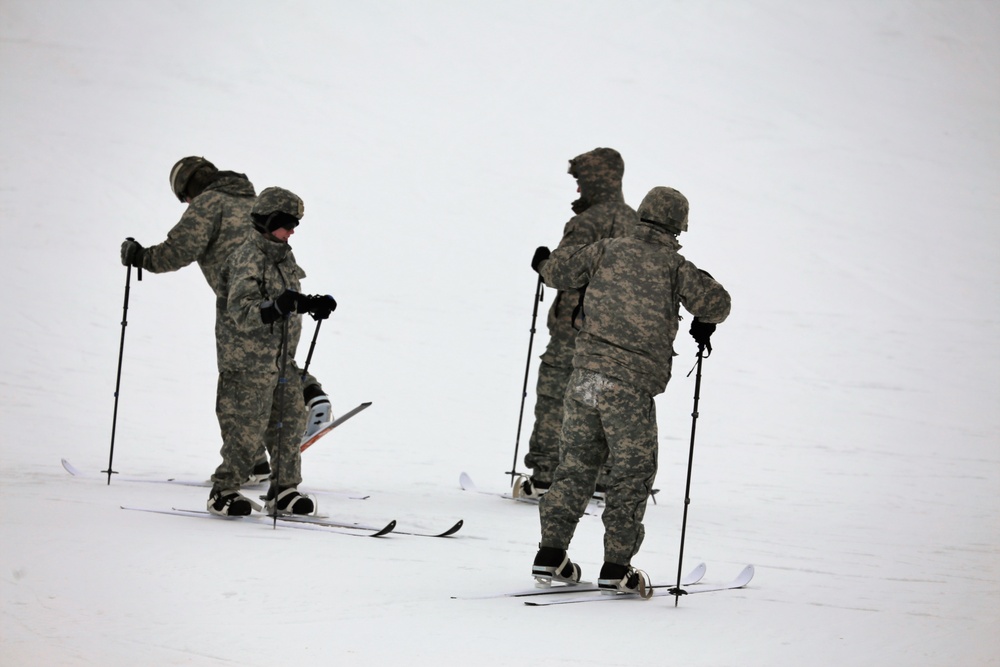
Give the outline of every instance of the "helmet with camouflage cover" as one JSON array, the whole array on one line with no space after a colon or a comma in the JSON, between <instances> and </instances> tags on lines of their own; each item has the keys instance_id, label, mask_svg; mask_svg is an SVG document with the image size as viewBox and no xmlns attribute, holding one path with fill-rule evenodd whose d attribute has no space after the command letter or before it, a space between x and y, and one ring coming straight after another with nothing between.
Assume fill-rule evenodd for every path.
<instances>
[{"instance_id":1,"label":"helmet with camouflage cover","mask_svg":"<svg viewBox=\"0 0 1000 667\"><path fill-rule=\"evenodd\" d=\"M644 198L637 211L641 221L658 225L675 235L688 230L688 221L689 203L685 196L674 188L660 186L652 189Z\"/></svg>"},{"instance_id":2,"label":"helmet with camouflage cover","mask_svg":"<svg viewBox=\"0 0 1000 667\"><path fill-rule=\"evenodd\" d=\"M210 177L218 171L214 164L202 157L196 156L190 156L181 159L172 168L170 174L170 185L173 192L182 203L189 197L193 198L200 194L210 181Z\"/></svg>"},{"instance_id":3,"label":"helmet with camouflage cover","mask_svg":"<svg viewBox=\"0 0 1000 667\"><path fill-rule=\"evenodd\" d=\"M294 228L304 215L304 204L301 198L288 190L278 187L269 187L264 189L256 199L251 212L251 218L254 226L262 233L272 232L279 228Z\"/></svg>"}]
</instances>

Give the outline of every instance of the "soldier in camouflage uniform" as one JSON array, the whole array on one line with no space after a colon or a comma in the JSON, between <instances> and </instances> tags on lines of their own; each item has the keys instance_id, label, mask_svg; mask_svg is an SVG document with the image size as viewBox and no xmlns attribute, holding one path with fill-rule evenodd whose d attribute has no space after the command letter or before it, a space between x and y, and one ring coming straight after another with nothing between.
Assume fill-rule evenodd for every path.
<instances>
[{"instance_id":1,"label":"soldier in camouflage uniform","mask_svg":"<svg viewBox=\"0 0 1000 667\"><path fill-rule=\"evenodd\" d=\"M563 399L571 371L575 341L582 318L582 289L560 289L549 310L547 322L550 339L539 366L536 393L535 420L524 462L532 471L530 478L516 481L514 495L525 497L540 497L550 485L553 472L558 462L563 416ZM576 215L566 223L559 247L589 244L602 239L628 235L638 221L637 213L625 203L622 191L624 163L620 154L612 148L598 148L571 159L568 172L577 180L580 197L571 204Z\"/></svg>"},{"instance_id":2,"label":"soldier in camouflage uniform","mask_svg":"<svg viewBox=\"0 0 1000 667\"><path fill-rule=\"evenodd\" d=\"M298 493L297 486L301 481L301 455L298 436L303 430L306 416L301 397L301 373L294 360L301 332L301 313L310 313L317 319L327 318L337 305L331 296L308 296L300 294L300 281L306 275L296 262L288 241L304 212L303 202L297 195L281 188L266 188L252 207L251 218L256 232L234 251L222 274L222 289L225 295L226 314L219 322L219 378L217 412L223 436L222 462L212 476L213 487L207 504L210 512L225 515L247 515L256 504L239 493L240 484L252 469L256 452L265 447L274 463L266 509L301 514L313 513L315 505L311 497Z\"/></svg>"},{"instance_id":3,"label":"soldier in camouflage uniform","mask_svg":"<svg viewBox=\"0 0 1000 667\"><path fill-rule=\"evenodd\" d=\"M579 568L565 555L578 522L587 505L605 456L611 460L611 471L604 512L604 564L598 582L603 589L646 594L647 579L630 565L644 538L642 520L657 468L658 441L654 397L664 391L669 380L681 305L695 317L691 333L700 344L707 344L716 324L725 320L730 312L730 295L716 280L680 255L676 236L687 229L688 201L673 188L658 187L649 192L639 208L640 223L630 236L584 245L562 245L550 254L545 247L538 249L532 263L547 283L561 289L586 287L587 316L576 342L572 372L566 392L562 452L550 489L540 500L541 542L532 573L543 577L579 580Z\"/></svg>"},{"instance_id":4,"label":"soldier in camouflage uniform","mask_svg":"<svg viewBox=\"0 0 1000 667\"><path fill-rule=\"evenodd\" d=\"M180 220L169 232L165 242L146 248L134 240L124 240L121 249L122 263L157 273L172 272L197 262L216 297L216 332L218 353L220 322L226 311L226 297L222 287L222 274L225 264L234 251L254 234L250 219L250 212L256 197L254 187L245 175L230 171L220 171L204 157L191 156L179 160L171 170L170 179L171 188L177 198L188 206ZM310 407L309 430L315 432L332 419L329 400L317 379L308 373L304 380L304 399ZM248 481L258 481L267 477L270 471L264 449L257 452L254 469Z\"/></svg>"}]
</instances>

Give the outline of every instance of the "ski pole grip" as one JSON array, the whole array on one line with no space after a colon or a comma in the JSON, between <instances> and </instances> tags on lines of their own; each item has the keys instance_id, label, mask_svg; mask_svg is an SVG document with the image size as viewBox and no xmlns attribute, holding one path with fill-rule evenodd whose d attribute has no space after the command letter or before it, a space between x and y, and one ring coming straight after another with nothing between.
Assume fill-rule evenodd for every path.
<instances>
[{"instance_id":1,"label":"ski pole grip","mask_svg":"<svg viewBox=\"0 0 1000 667\"><path fill-rule=\"evenodd\" d=\"M142 270L141 265L135 268L137 268L137 278L140 282L142 279ZM127 237L127 241L133 242L136 240L132 237Z\"/></svg>"}]
</instances>

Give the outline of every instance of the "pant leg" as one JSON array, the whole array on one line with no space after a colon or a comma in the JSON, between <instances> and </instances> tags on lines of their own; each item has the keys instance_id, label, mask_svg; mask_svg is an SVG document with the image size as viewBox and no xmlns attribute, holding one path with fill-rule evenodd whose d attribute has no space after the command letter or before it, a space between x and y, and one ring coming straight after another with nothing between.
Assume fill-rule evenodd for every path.
<instances>
[{"instance_id":1,"label":"pant leg","mask_svg":"<svg viewBox=\"0 0 1000 667\"><path fill-rule=\"evenodd\" d=\"M264 435L268 425L274 388L277 383L277 374L254 372L227 372L219 373L216 410L223 442L221 450L222 462L212 476L213 485L225 489L239 489L242 483L250 474L258 452L264 448Z\"/></svg>"},{"instance_id":2,"label":"pant leg","mask_svg":"<svg viewBox=\"0 0 1000 667\"><path fill-rule=\"evenodd\" d=\"M565 396L560 457L550 490L540 499L541 545L568 549L580 517L584 512L593 494L600 469L608 455L607 447L599 413L595 402L590 400L580 388L587 372L575 370L570 377Z\"/></svg>"},{"instance_id":3,"label":"pant leg","mask_svg":"<svg viewBox=\"0 0 1000 667\"><path fill-rule=\"evenodd\" d=\"M567 382L572 372L572 362L577 332L566 321L558 320L549 324L549 341L539 364L536 388L535 419L530 438L528 451L524 459L525 465L532 470L532 478L542 482L551 482L553 472L559 461L559 453L562 434L563 404Z\"/></svg>"},{"instance_id":4,"label":"pant leg","mask_svg":"<svg viewBox=\"0 0 1000 667\"><path fill-rule=\"evenodd\" d=\"M655 404L652 396L628 384L612 380L602 393L600 409L603 427L608 442L610 467L603 520L605 528L605 561L629 566L633 556L638 552L644 538L643 518L658 466L658 443Z\"/></svg>"},{"instance_id":5,"label":"pant leg","mask_svg":"<svg viewBox=\"0 0 1000 667\"><path fill-rule=\"evenodd\" d=\"M529 442L528 451L524 458L525 465L532 470L532 476L536 481L551 482L553 473L559 461L559 456L563 416L563 404L566 386L573 368L567 366L554 366L543 361L539 365L534 412L535 419Z\"/></svg>"},{"instance_id":6,"label":"pant leg","mask_svg":"<svg viewBox=\"0 0 1000 667\"><path fill-rule=\"evenodd\" d=\"M285 383L276 382L272 392L272 398L264 440L271 462L271 480L277 480L279 487L297 486L301 481L301 454L299 444L305 428L306 416L302 395L302 387L301 372L291 360L287 365Z\"/></svg>"}]
</instances>

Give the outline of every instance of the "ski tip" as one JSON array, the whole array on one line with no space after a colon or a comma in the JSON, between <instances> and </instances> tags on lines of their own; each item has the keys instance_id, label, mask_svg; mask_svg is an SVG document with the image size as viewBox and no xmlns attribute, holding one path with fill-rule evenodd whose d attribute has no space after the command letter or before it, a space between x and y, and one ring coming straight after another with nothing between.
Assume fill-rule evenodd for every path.
<instances>
[{"instance_id":1,"label":"ski tip","mask_svg":"<svg viewBox=\"0 0 1000 667\"><path fill-rule=\"evenodd\" d=\"M438 537L448 537L455 534L462 528L464 524L464 520L459 519L451 528L435 536Z\"/></svg>"},{"instance_id":2,"label":"ski tip","mask_svg":"<svg viewBox=\"0 0 1000 667\"><path fill-rule=\"evenodd\" d=\"M372 401L362 402L361 405L362 407L366 408L372 405Z\"/></svg>"},{"instance_id":3,"label":"ski tip","mask_svg":"<svg viewBox=\"0 0 1000 667\"><path fill-rule=\"evenodd\" d=\"M70 463L67 459L63 458L62 457L61 462L62 467L70 474L74 476L79 476L80 472L77 468Z\"/></svg>"},{"instance_id":4,"label":"ski tip","mask_svg":"<svg viewBox=\"0 0 1000 667\"><path fill-rule=\"evenodd\" d=\"M391 520L385 527L371 535L373 537L381 537L386 535L390 533L395 529L396 525L396 520Z\"/></svg>"},{"instance_id":5,"label":"ski tip","mask_svg":"<svg viewBox=\"0 0 1000 667\"><path fill-rule=\"evenodd\" d=\"M463 472L460 475L459 481L460 485L463 490L475 490L476 487L470 476L467 473Z\"/></svg>"},{"instance_id":6,"label":"ski tip","mask_svg":"<svg viewBox=\"0 0 1000 667\"><path fill-rule=\"evenodd\" d=\"M752 564L747 564L737 577L734 583L738 583L738 587L746 586L753 578L756 570Z\"/></svg>"}]
</instances>

